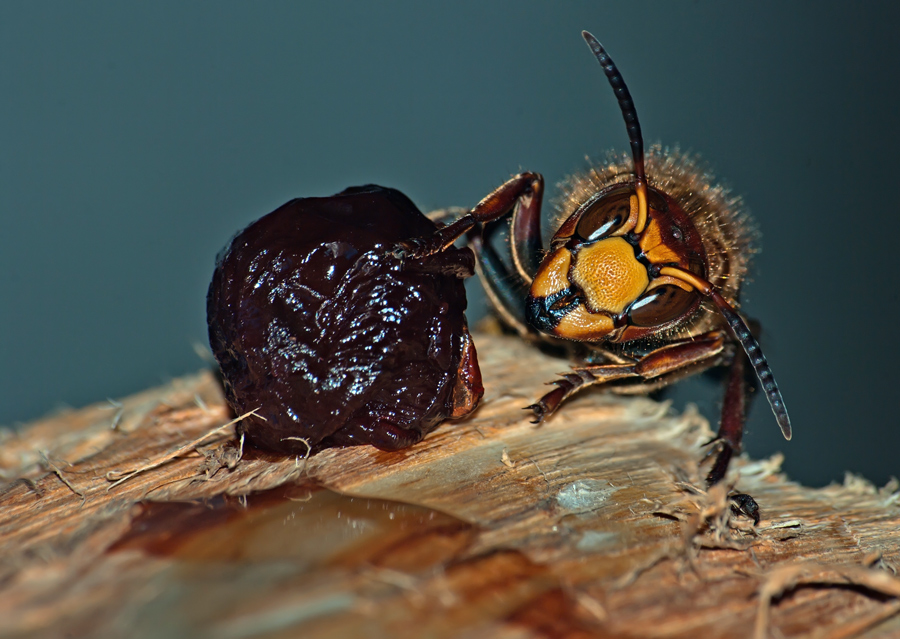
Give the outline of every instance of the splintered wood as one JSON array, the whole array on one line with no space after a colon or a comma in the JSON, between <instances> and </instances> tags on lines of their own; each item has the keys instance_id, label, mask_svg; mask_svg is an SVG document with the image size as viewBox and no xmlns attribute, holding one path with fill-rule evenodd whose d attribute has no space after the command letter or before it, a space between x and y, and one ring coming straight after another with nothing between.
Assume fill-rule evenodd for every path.
<instances>
[{"instance_id":1,"label":"splintered wood","mask_svg":"<svg viewBox=\"0 0 900 639\"><path fill-rule=\"evenodd\" d=\"M55 416L0 435L0 632L3 636L202 637L467 637L482 638L581 637L900 637L900 495L896 483L879 490L857 477L823 489L804 488L779 475L779 460L737 460L730 482L759 501L763 519L757 527L731 513L725 487L705 491L698 465L711 434L705 420L692 411L680 415L651 400L586 391L540 428L531 425L524 410L565 365L511 338L476 335L487 392L481 409L466 422L445 424L412 449L390 454L366 447L326 451L306 458L280 458L245 449L236 438L214 376L205 372L129 398Z\"/></svg>"}]
</instances>

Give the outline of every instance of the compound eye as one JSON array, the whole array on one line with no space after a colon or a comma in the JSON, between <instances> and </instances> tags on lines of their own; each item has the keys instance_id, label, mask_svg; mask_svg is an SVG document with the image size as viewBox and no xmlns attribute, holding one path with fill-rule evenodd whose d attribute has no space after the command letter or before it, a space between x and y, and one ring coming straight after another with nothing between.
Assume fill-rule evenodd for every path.
<instances>
[{"instance_id":1,"label":"compound eye","mask_svg":"<svg viewBox=\"0 0 900 639\"><path fill-rule=\"evenodd\" d=\"M663 284L652 289L645 295L632 304L628 312L628 317L631 324L640 327L651 327L663 325L676 319L688 313L699 300L697 291L687 291L675 285Z\"/></svg>"},{"instance_id":2,"label":"compound eye","mask_svg":"<svg viewBox=\"0 0 900 639\"><path fill-rule=\"evenodd\" d=\"M624 192L609 194L594 202L580 218L576 228L576 235L582 240L588 242L594 241L611 235L621 228L628 220L631 213L631 190Z\"/></svg>"}]
</instances>

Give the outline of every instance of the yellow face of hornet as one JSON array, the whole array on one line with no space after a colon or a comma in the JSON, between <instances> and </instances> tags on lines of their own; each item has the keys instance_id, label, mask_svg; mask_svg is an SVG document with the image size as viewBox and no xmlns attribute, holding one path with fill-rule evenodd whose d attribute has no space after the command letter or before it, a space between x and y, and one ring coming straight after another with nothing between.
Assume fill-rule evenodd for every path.
<instances>
[{"instance_id":1,"label":"yellow face of hornet","mask_svg":"<svg viewBox=\"0 0 900 639\"><path fill-rule=\"evenodd\" d=\"M531 407L540 421L576 390L587 384L637 377L651 382L677 372L689 374L692 367L715 366L726 326L734 342L743 349L786 439L791 439L791 424L784 402L762 350L735 306L746 261L741 255L742 222L723 198L723 189L705 189L700 174L677 169L675 161L665 160L650 171L658 186L649 186L641 129L631 96L615 64L594 35L581 33L595 55L617 97L630 139L633 174L609 165L606 181L597 166L588 174L572 178L564 201L567 218L551 240L550 249L538 266L521 256L541 243L538 225L541 181L529 179L527 194L513 211L511 252L515 269L530 286L525 308L525 321L539 331L564 339L582 342L636 342L627 348L635 364L585 366L555 382L557 387ZM740 450L747 387L743 375L745 358L738 353L730 359L731 370L718 440L725 442L707 479L710 485L722 480L733 452ZM521 334L528 333L515 312L508 313ZM700 304L705 301L719 316L700 313ZM499 189L488 203L509 201ZM501 286L496 298L505 301L510 291ZM709 208L697 207L710 194ZM620 377L604 377L603 371ZM504 270L493 263L496 273Z\"/></svg>"},{"instance_id":2,"label":"yellow face of hornet","mask_svg":"<svg viewBox=\"0 0 900 639\"><path fill-rule=\"evenodd\" d=\"M673 200L660 191L647 187L644 194L632 184L618 184L598 194L576 210L562 225L551 241L551 249L542 262L532 283L526 306L526 318L535 328L561 338L579 341L599 341L626 342L652 334L688 319L699 307L701 298L694 286L680 277L666 275L666 266L704 277L705 253L698 233L692 221Z\"/></svg>"}]
</instances>

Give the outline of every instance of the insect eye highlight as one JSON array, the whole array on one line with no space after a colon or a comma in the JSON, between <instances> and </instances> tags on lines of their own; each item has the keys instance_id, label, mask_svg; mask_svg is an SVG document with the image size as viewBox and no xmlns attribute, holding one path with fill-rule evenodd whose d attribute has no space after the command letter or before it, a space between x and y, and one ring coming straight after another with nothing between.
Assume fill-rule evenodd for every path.
<instances>
[{"instance_id":1,"label":"insect eye highlight","mask_svg":"<svg viewBox=\"0 0 900 639\"><path fill-rule=\"evenodd\" d=\"M627 222L631 214L632 205L630 191L626 191L607 195L590 204L579 220L575 230L575 235L582 241L591 242L613 234Z\"/></svg>"},{"instance_id":2,"label":"insect eye highlight","mask_svg":"<svg viewBox=\"0 0 900 639\"><path fill-rule=\"evenodd\" d=\"M645 295L633 303L628 311L628 317L631 324L640 327L650 327L659 326L674 320L689 312L692 306L699 302L699 297L696 291L687 291L675 285L663 284L652 289Z\"/></svg>"}]
</instances>

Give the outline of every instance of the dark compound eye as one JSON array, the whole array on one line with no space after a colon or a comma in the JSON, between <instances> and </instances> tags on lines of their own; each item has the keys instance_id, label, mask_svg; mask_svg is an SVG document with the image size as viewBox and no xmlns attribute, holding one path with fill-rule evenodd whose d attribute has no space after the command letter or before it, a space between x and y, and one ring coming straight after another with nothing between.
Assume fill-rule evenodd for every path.
<instances>
[{"instance_id":1,"label":"dark compound eye","mask_svg":"<svg viewBox=\"0 0 900 639\"><path fill-rule=\"evenodd\" d=\"M620 228L629 218L631 211L631 205L630 200L631 190L606 195L590 205L586 212L580 218L576 228L576 234L582 241L594 241L610 235Z\"/></svg>"},{"instance_id":2,"label":"dark compound eye","mask_svg":"<svg viewBox=\"0 0 900 639\"><path fill-rule=\"evenodd\" d=\"M675 285L665 284L652 289L645 295L632 304L628 312L628 317L631 324L635 326L644 327L658 326L674 320L689 312L699 300L698 294L694 291L687 291Z\"/></svg>"}]
</instances>

